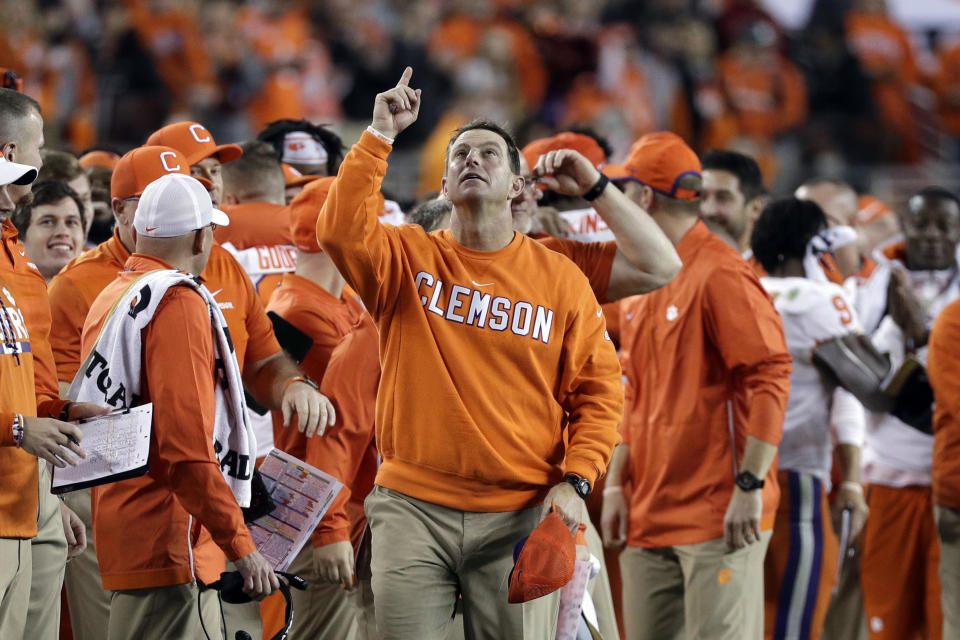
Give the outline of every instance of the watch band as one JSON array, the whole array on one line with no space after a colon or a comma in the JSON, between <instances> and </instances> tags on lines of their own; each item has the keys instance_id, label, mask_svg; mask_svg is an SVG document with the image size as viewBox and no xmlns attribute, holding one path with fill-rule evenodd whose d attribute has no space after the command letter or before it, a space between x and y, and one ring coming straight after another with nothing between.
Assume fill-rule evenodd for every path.
<instances>
[{"instance_id":1,"label":"watch band","mask_svg":"<svg viewBox=\"0 0 960 640\"><path fill-rule=\"evenodd\" d=\"M570 484L581 498L585 500L590 495L592 488L590 482L584 478L572 473L566 473L562 480Z\"/></svg>"},{"instance_id":2,"label":"watch band","mask_svg":"<svg viewBox=\"0 0 960 640\"><path fill-rule=\"evenodd\" d=\"M289 379L286 383L284 387L284 393L291 384L298 382L302 382L306 384L315 390L319 391L319 387L316 382L305 376L300 375Z\"/></svg>"},{"instance_id":3,"label":"watch band","mask_svg":"<svg viewBox=\"0 0 960 640\"><path fill-rule=\"evenodd\" d=\"M588 201L592 201L601 195L610 181L608 177L601 172L600 177L594 185L586 192L581 196Z\"/></svg>"},{"instance_id":4,"label":"watch band","mask_svg":"<svg viewBox=\"0 0 960 640\"><path fill-rule=\"evenodd\" d=\"M763 488L764 484L764 480L755 476L752 472L744 470L737 475L735 479L736 484L742 491L752 491Z\"/></svg>"}]
</instances>

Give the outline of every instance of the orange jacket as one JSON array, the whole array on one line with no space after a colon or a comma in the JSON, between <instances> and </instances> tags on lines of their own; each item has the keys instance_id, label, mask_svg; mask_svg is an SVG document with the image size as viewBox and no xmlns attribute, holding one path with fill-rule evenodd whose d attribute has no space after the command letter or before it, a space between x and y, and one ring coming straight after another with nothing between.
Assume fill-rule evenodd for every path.
<instances>
[{"instance_id":1,"label":"orange jacket","mask_svg":"<svg viewBox=\"0 0 960 640\"><path fill-rule=\"evenodd\" d=\"M790 362L780 318L752 269L735 250L698 221L676 247L684 266L673 281L652 293L627 299L622 306L621 351L627 383L627 409L622 430L625 443L630 444L629 474L633 484L628 545L652 547L699 543L723 536L722 520L734 487L734 464L739 465L748 434L776 446L780 440L789 389ZM763 497L763 528L772 527L779 494L775 463L767 474Z\"/></svg>"},{"instance_id":2,"label":"orange jacket","mask_svg":"<svg viewBox=\"0 0 960 640\"><path fill-rule=\"evenodd\" d=\"M457 243L448 230L427 234L413 225L390 227L379 223L376 210L364 202L379 190L391 146L366 131L345 159L318 220L317 239L378 323L383 373L377 407L377 441L384 460L377 477L378 484L433 503L471 511L514 510L538 504L567 469L592 481L603 473L617 439L616 428L622 409L622 392L614 348L605 338L602 314L585 277L568 259L517 233L509 246L494 252L473 251ZM570 443L564 450L564 427Z\"/></svg>"},{"instance_id":3,"label":"orange jacket","mask_svg":"<svg viewBox=\"0 0 960 640\"><path fill-rule=\"evenodd\" d=\"M960 395L957 391L957 382L960 378L960 300L956 300L942 310L936 320L929 339L928 360L928 373L935 397L934 432L934 447L932 477L932 484L935 504L960 509Z\"/></svg>"},{"instance_id":4,"label":"orange jacket","mask_svg":"<svg viewBox=\"0 0 960 640\"><path fill-rule=\"evenodd\" d=\"M315 530L313 546L321 546L350 539L357 549L366 520L362 503L374 486L378 465L378 452L376 448L374 422L377 393L381 373L377 330L372 317L364 312L359 321L333 350L321 384L321 391L331 399L337 412L338 424L321 438L315 437L307 441L307 461L331 474L343 482L344 486Z\"/></svg>"},{"instance_id":5,"label":"orange jacket","mask_svg":"<svg viewBox=\"0 0 960 640\"><path fill-rule=\"evenodd\" d=\"M95 298L117 275L130 255L115 232L113 237L70 262L50 283L50 303L54 321L51 337L59 380L71 382L80 366L80 336L84 321ZM214 245L208 264L202 275L208 287L214 294L226 319L241 372L246 362L256 362L277 353L280 349L262 304L249 278L233 257L220 246Z\"/></svg>"},{"instance_id":6,"label":"orange jacket","mask_svg":"<svg viewBox=\"0 0 960 640\"><path fill-rule=\"evenodd\" d=\"M154 402L148 475L96 487L92 491L93 524L103 588L113 590L168 586L200 580L212 583L225 568L224 554L232 560L245 556L255 549L238 504L224 480L212 444L215 410L215 358L210 320L206 304L197 293L185 287L172 287L165 295L149 325L143 330L142 403ZM86 358L111 310L130 284L146 271L172 268L169 264L152 256L133 254L125 264L125 270L94 300L83 329L82 356Z\"/></svg>"},{"instance_id":7,"label":"orange jacket","mask_svg":"<svg viewBox=\"0 0 960 640\"><path fill-rule=\"evenodd\" d=\"M292 273L284 274L279 287L274 292L267 309L276 313L313 339L313 345L300 365L303 372L314 381L322 380L333 349L356 322L363 310L360 304L348 294L342 298L336 298L316 283ZM283 426L282 414L273 411L274 441L276 447L300 459L313 464L307 457L308 438L298 431L294 422L288 429Z\"/></svg>"},{"instance_id":8,"label":"orange jacket","mask_svg":"<svg viewBox=\"0 0 960 640\"><path fill-rule=\"evenodd\" d=\"M16 447L12 430L14 415L20 414L26 417L53 415L58 416L65 402L59 398L52 353L49 342L50 317L45 280L29 260L12 223L5 219L0 230L0 293L2 299L0 334L4 340L0 344L0 538L29 538L37 535L38 483L37 458Z\"/></svg>"}]
</instances>

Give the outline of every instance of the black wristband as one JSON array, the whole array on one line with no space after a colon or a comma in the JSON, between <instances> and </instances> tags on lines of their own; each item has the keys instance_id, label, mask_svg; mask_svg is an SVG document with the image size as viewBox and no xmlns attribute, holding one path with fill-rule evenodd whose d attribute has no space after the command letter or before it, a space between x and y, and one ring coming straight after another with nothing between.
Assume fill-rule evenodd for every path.
<instances>
[{"instance_id":1,"label":"black wristband","mask_svg":"<svg viewBox=\"0 0 960 640\"><path fill-rule=\"evenodd\" d=\"M610 181L608 177L601 172L600 177L594 185L586 192L581 196L588 201L592 201L601 195Z\"/></svg>"}]
</instances>

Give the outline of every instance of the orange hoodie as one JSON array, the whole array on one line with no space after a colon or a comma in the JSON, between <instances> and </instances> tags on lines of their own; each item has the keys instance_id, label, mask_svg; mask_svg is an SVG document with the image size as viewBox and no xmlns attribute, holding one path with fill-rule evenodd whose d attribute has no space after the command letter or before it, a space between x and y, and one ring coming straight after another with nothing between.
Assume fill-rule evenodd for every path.
<instances>
[{"instance_id":1,"label":"orange hoodie","mask_svg":"<svg viewBox=\"0 0 960 640\"><path fill-rule=\"evenodd\" d=\"M45 282L42 276L29 260L15 228L9 220L4 220L0 233L0 294L2 298L0 340L0 537L30 538L37 534L38 484L37 458L16 447L12 430L13 417L19 413L26 417L53 415L58 416L65 402L59 398L49 336L51 320Z\"/></svg>"},{"instance_id":2,"label":"orange hoodie","mask_svg":"<svg viewBox=\"0 0 960 640\"><path fill-rule=\"evenodd\" d=\"M427 234L417 226L388 227L379 223L376 209L364 204L380 188L391 146L366 131L346 157L319 218L317 232L319 242L377 321L383 372L377 406L377 441L384 459L376 481L380 485L429 502L467 511L507 511L540 504L549 487L559 482L565 470L595 481L605 470L615 444L623 405L619 366L612 344L606 339L602 312L585 277L570 260L517 233L506 248L490 252L474 251L457 243L448 230ZM564 447L564 428L570 445Z\"/></svg>"}]
</instances>

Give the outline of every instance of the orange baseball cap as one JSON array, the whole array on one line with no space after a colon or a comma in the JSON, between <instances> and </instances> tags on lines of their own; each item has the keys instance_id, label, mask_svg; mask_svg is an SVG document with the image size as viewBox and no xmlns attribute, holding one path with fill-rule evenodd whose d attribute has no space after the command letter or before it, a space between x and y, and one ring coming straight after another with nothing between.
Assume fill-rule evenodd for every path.
<instances>
[{"instance_id":1,"label":"orange baseball cap","mask_svg":"<svg viewBox=\"0 0 960 640\"><path fill-rule=\"evenodd\" d=\"M678 184L681 178L690 175L702 176L702 169L699 157L680 137L671 132L657 132L644 135L633 144L625 163L621 165L611 164L605 166L602 170L605 175L612 180L633 180L641 183L666 196L678 199L692 200L700 199L699 191L680 188Z\"/></svg>"},{"instance_id":2,"label":"orange baseball cap","mask_svg":"<svg viewBox=\"0 0 960 640\"><path fill-rule=\"evenodd\" d=\"M282 167L285 180L285 187L301 186L323 177L323 176L302 173L290 165L282 162Z\"/></svg>"},{"instance_id":3,"label":"orange baseball cap","mask_svg":"<svg viewBox=\"0 0 960 640\"><path fill-rule=\"evenodd\" d=\"M317 178L305 187L301 195L309 190L311 197L310 206L290 207L290 231L293 242L299 251L310 253L317 253L322 251L317 241L317 220L335 176Z\"/></svg>"},{"instance_id":4,"label":"orange baseball cap","mask_svg":"<svg viewBox=\"0 0 960 640\"><path fill-rule=\"evenodd\" d=\"M607 161L606 155L596 140L584 134L569 132L561 132L551 137L535 140L529 143L523 148L522 152L530 168L534 167L541 156L552 150L571 149L579 152L592 162L596 168L600 169Z\"/></svg>"},{"instance_id":5,"label":"orange baseball cap","mask_svg":"<svg viewBox=\"0 0 960 640\"><path fill-rule=\"evenodd\" d=\"M115 167L111 179L111 197L123 199L141 195L145 188L153 181L167 174L175 173L190 175L190 166L185 156L174 148L156 145L135 148L120 158ZM213 188L209 180L197 178L208 189Z\"/></svg>"},{"instance_id":6,"label":"orange baseball cap","mask_svg":"<svg viewBox=\"0 0 960 640\"><path fill-rule=\"evenodd\" d=\"M217 145L213 137L203 125L190 121L186 121L167 125L156 131L147 139L146 145L159 145L171 147L181 152L186 158L190 166L194 165L211 156L217 156L221 163L227 163L240 157L244 153L239 145L231 144Z\"/></svg>"},{"instance_id":7,"label":"orange baseball cap","mask_svg":"<svg viewBox=\"0 0 960 640\"><path fill-rule=\"evenodd\" d=\"M855 219L857 225L866 225L878 219L894 212L888 205L878 198L871 195L861 195L858 200L858 210Z\"/></svg>"},{"instance_id":8,"label":"orange baseball cap","mask_svg":"<svg viewBox=\"0 0 960 640\"><path fill-rule=\"evenodd\" d=\"M508 598L509 603L520 603L535 599L553 592L567 584L573 577L576 559L576 551L575 540L568 527L554 510L534 529L528 537L517 544L514 551L515 563L510 575Z\"/></svg>"},{"instance_id":9,"label":"orange baseball cap","mask_svg":"<svg viewBox=\"0 0 960 640\"><path fill-rule=\"evenodd\" d=\"M119 155L110 151L100 150L94 150L86 153L79 157L79 162L81 166L85 168L94 167L102 167L113 170L120 159Z\"/></svg>"}]
</instances>

